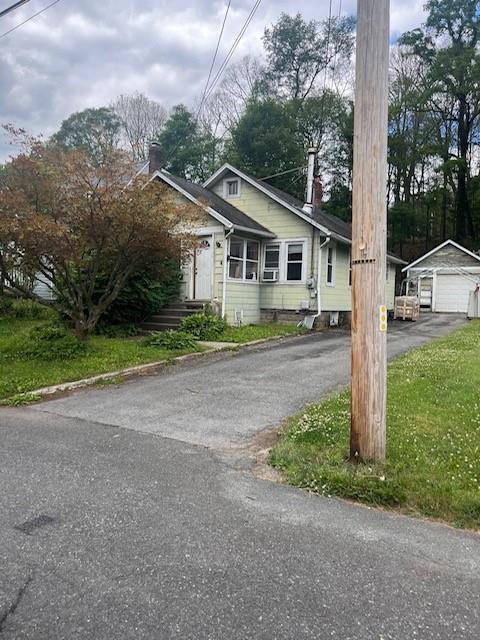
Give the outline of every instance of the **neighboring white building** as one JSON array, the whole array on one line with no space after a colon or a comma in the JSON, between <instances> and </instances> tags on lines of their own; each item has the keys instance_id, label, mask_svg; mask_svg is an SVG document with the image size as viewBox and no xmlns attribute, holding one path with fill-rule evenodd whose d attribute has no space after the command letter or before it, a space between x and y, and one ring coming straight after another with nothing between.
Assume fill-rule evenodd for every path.
<instances>
[{"instance_id":1,"label":"neighboring white building","mask_svg":"<svg viewBox=\"0 0 480 640\"><path fill-rule=\"evenodd\" d=\"M407 295L417 294L422 308L437 312L467 313L471 293L478 289L480 285L480 256L451 240L447 240L410 264L401 271L406 272L407 284Z\"/></svg>"}]
</instances>

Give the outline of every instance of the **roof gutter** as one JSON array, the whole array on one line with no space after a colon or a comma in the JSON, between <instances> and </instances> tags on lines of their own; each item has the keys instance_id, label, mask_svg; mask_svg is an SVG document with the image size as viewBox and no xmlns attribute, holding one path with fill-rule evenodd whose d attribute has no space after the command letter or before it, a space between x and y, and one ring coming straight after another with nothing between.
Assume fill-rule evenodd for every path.
<instances>
[{"instance_id":1,"label":"roof gutter","mask_svg":"<svg viewBox=\"0 0 480 640\"><path fill-rule=\"evenodd\" d=\"M273 232L259 230L241 226L239 225L233 225L233 230L238 231L255 235L268 238L277 238L276 234L272 233Z\"/></svg>"}]
</instances>

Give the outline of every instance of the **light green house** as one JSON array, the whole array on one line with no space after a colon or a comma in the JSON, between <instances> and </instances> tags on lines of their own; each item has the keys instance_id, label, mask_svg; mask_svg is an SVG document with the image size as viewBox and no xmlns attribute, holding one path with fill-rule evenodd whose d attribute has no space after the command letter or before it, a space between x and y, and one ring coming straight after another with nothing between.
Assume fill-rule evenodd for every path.
<instances>
[{"instance_id":1,"label":"light green house","mask_svg":"<svg viewBox=\"0 0 480 640\"><path fill-rule=\"evenodd\" d=\"M201 186L175 176L164 170L154 171L152 179L161 180L184 198L204 209L203 220L194 232L198 239L198 246L184 270L182 297L186 300L199 300L208 302L232 324L277 320L299 321L308 316L310 322L334 324L349 318L351 307L351 230L350 225L312 205L305 205L295 198L251 176L226 163ZM387 263L386 304L390 310L394 305L396 264L406 264L390 254Z\"/></svg>"}]
</instances>

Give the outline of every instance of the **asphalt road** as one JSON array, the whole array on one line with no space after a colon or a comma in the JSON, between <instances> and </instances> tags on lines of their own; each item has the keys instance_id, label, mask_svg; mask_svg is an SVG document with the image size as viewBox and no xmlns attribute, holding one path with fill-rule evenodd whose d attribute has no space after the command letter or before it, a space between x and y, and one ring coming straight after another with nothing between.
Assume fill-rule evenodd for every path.
<instances>
[{"instance_id":1,"label":"asphalt road","mask_svg":"<svg viewBox=\"0 0 480 640\"><path fill-rule=\"evenodd\" d=\"M316 380L330 376L331 384L317 389L317 394L342 383L348 375L346 337L333 334L325 338L303 339L232 357L217 357L195 366L196 378L185 378L194 369L174 368L158 377L143 378L116 389L91 390L30 408L0 410L1 473L0 477L0 638L41 640L78 639L286 640L336 638L343 640L476 639L480 636L480 536L434 524L351 505L337 500L314 497L292 488L260 480L229 462L217 449L273 422L316 392L304 383L316 369L309 352L321 353ZM190 396L180 394L180 384L188 380L198 392L195 409L205 421L204 393L223 376L240 384L224 398L220 413L239 425L220 438L218 424L204 439L211 448L198 445L202 429L191 426L183 433ZM448 330L458 321L441 319L393 331L389 338L393 354ZM175 381L182 419L176 431L168 425L170 391L163 390ZM258 392L260 372L270 373L269 388L279 387L275 402L264 404ZM139 394L150 410L130 411L129 404ZM243 412L236 394L245 399L250 388L252 400ZM247 371L254 377L251 386L242 385ZM281 393L289 373L295 379Z\"/></svg>"}]
</instances>

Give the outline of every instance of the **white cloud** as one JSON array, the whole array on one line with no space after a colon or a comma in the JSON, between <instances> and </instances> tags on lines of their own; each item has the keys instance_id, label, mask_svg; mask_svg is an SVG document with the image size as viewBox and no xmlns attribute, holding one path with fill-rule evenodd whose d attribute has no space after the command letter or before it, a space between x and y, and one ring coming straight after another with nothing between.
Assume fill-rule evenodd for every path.
<instances>
[{"instance_id":1,"label":"white cloud","mask_svg":"<svg viewBox=\"0 0 480 640\"><path fill-rule=\"evenodd\" d=\"M0 69L0 122L12 122L35 133L51 134L70 113L89 107L107 104L119 94L141 91L169 106L179 102L191 103L203 89L227 0L191 0L187 3L173 3L169 0L101 0L69 0L60 3L4 38L0 38L0 55L2 62ZM261 38L264 28L275 21L281 12L294 13L299 10L298 3L290 0L262 3L234 57L261 52ZM392 0L392 33L396 35L423 22L423 0ZM233 2L218 59L223 59L253 5L253 0L238 0ZM34 0L1 21L0 33L5 31L46 5L44 0ZM328 11L328 1L308 0L302 4L302 12L307 19L326 19ZM333 0L333 10L336 15L341 7L343 15L355 13L356 0ZM5 157L5 148L0 140L0 158ZM10 4L10 0L0 0L0 9Z\"/></svg>"}]
</instances>

